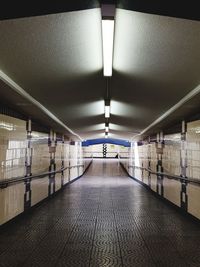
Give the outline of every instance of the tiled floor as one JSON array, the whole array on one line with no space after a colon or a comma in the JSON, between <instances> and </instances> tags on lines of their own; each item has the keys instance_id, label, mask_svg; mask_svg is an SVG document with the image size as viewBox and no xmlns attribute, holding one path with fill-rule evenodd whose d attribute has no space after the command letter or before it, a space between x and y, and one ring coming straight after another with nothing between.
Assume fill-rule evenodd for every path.
<instances>
[{"instance_id":1,"label":"tiled floor","mask_svg":"<svg viewBox=\"0 0 200 267\"><path fill-rule=\"evenodd\" d=\"M9 267L17 266L22 267L52 266L65 267L94 267L143 266L147 267L152 266L173 266L177 267L192 266L200 266L200 226L191 221L155 197L142 186L126 176L116 160L95 160L84 177L72 184L54 198L38 207L31 213L11 224L0 232L0 266Z\"/></svg>"}]
</instances>

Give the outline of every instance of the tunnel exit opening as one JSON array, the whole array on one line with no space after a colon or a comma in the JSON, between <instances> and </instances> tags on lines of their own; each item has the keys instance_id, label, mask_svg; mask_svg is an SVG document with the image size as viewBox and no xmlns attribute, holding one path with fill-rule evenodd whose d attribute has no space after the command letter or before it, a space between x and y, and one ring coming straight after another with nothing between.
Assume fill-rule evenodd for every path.
<instances>
[{"instance_id":1,"label":"tunnel exit opening","mask_svg":"<svg viewBox=\"0 0 200 267\"><path fill-rule=\"evenodd\" d=\"M132 145L131 144L129 141L120 139L104 138L100 139L93 139L82 142L82 146L90 152L93 156L93 158L118 158L120 153L120 155L125 154L128 152L128 148Z\"/></svg>"}]
</instances>

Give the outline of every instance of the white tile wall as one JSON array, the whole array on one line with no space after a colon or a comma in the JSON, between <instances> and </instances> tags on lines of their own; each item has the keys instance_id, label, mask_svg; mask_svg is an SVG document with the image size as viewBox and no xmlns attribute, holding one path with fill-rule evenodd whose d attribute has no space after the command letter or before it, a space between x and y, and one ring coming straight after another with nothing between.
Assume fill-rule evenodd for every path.
<instances>
[{"instance_id":1,"label":"white tile wall","mask_svg":"<svg viewBox=\"0 0 200 267\"><path fill-rule=\"evenodd\" d=\"M164 197L176 205L180 207L180 197L181 187L181 183L179 181L175 180L168 179L164 179L163 183L164 187Z\"/></svg>"},{"instance_id":2,"label":"white tile wall","mask_svg":"<svg viewBox=\"0 0 200 267\"><path fill-rule=\"evenodd\" d=\"M44 172L47 172L49 169L50 159L48 143L48 134L37 132L32 132L32 138L31 142L32 152L32 167L31 165L32 173L33 175Z\"/></svg>"},{"instance_id":3,"label":"white tile wall","mask_svg":"<svg viewBox=\"0 0 200 267\"><path fill-rule=\"evenodd\" d=\"M191 178L200 179L200 120L188 123L187 124L187 130L185 148L187 160L186 163L186 172L187 176ZM135 146L133 143L130 150L129 159L121 159L121 161L131 176L136 178L141 181L142 179L141 174L141 170L137 169L128 168L127 165L133 165L148 168L148 157L150 157L150 167L152 171L156 172L157 161L158 161L156 150L156 143L147 144L145 143L141 146ZM181 172L181 133L176 133L164 136L165 144L163 149L162 160L163 171L172 175L180 176ZM181 185L180 181L164 178L163 184L164 186L164 197L176 205L180 207L180 203ZM200 186L193 184L188 184L187 188L188 200L188 212L200 219ZM157 182L157 175L151 174L151 189L156 192ZM148 172L144 171L144 177L143 182L148 185ZM122 152L120 149L120 156L122 157L127 154Z\"/></svg>"},{"instance_id":4,"label":"white tile wall","mask_svg":"<svg viewBox=\"0 0 200 267\"><path fill-rule=\"evenodd\" d=\"M26 139L26 122L18 119L12 118L8 116L0 114L0 179L8 179L13 177L17 177L25 175L25 162L26 144L27 146Z\"/></svg>"},{"instance_id":5,"label":"white tile wall","mask_svg":"<svg viewBox=\"0 0 200 267\"><path fill-rule=\"evenodd\" d=\"M200 219L200 203L199 205L200 201L200 186L196 186L193 184L189 184L187 189L188 191L188 212L195 216L196 217Z\"/></svg>"},{"instance_id":6,"label":"white tile wall","mask_svg":"<svg viewBox=\"0 0 200 267\"><path fill-rule=\"evenodd\" d=\"M181 173L181 168L180 164L181 158L181 145L179 140L179 142L175 142L171 141L171 144L165 144L163 151L163 164L164 172L169 173L173 175L180 175Z\"/></svg>"},{"instance_id":7,"label":"white tile wall","mask_svg":"<svg viewBox=\"0 0 200 267\"><path fill-rule=\"evenodd\" d=\"M26 125L25 121L0 114L0 180L9 178L25 176L26 172L25 163L26 151L28 144ZM61 169L61 163L64 158L64 167L69 166L69 161L72 167L84 163L85 167L80 169L75 168L71 169L71 174L70 178L68 168L64 173L64 184L82 174L84 170L90 162L89 158L83 160L83 156L91 156L91 152L87 149L84 153L80 142L76 142L74 146L69 144L69 142L65 142L65 144L58 142L56 147L55 160L57 170ZM0 190L0 225L24 211L24 202L25 186L23 182ZM48 142L48 134L46 133L37 132L33 131L31 134L32 136L30 144L32 153L32 163L31 168L32 176L44 172L48 172L50 163L50 156ZM33 206L48 196L49 177L44 178L31 181L31 205ZM61 187L61 173L57 173L55 176L55 188L57 192Z\"/></svg>"},{"instance_id":8,"label":"white tile wall","mask_svg":"<svg viewBox=\"0 0 200 267\"><path fill-rule=\"evenodd\" d=\"M151 174L151 188L155 193L157 190L157 175Z\"/></svg>"},{"instance_id":9,"label":"white tile wall","mask_svg":"<svg viewBox=\"0 0 200 267\"><path fill-rule=\"evenodd\" d=\"M22 183L23 184L19 184L11 186L10 186L4 189L0 189L0 225L14 217L23 212L24 208L24 184Z\"/></svg>"},{"instance_id":10,"label":"white tile wall","mask_svg":"<svg viewBox=\"0 0 200 267\"><path fill-rule=\"evenodd\" d=\"M48 189L49 181L48 177L46 177L42 179L33 180L31 183L32 196L31 197L31 205L33 206L45 198L48 197Z\"/></svg>"},{"instance_id":11,"label":"white tile wall","mask_svg":"<svg viewBox=\"0 0 200 267\"><path fill-rule=\"evenodd\" d=\"M77 160L78 154L78 146L76 142L75 145L70 145L70 166L76 166L78 163L78 158ZM70 171L70 180L71 180L75 179L78 175L78 171L77 168L71 168Z\"/></svg>"},{"instance_id":12,"label":"white tile wall","mask_svg":"<svg viewBox=\"0 0 200 267\"><path fill-rule=\"evenodd\" d=\"M187 126L187 161L188 165L187 172L187 176L190 177L198 179L200 179L200 120L197 121L188 123Z\"/></svg>"},{"instance_id":13,"label":"white tile wall","mask_svg":"<svg viewBox=\"0 0 200 267\"><path fill-rule=\"evenodd\" d=\"M65 143L63 149L64 165L64 167L69 167L70 161L69 159L70 155L69 156L70 151L70 147L69 143ZM64 184L68 183L70 179L69 174L69 169L66 169L64 172Z\"/></svg>"}]
</instances>

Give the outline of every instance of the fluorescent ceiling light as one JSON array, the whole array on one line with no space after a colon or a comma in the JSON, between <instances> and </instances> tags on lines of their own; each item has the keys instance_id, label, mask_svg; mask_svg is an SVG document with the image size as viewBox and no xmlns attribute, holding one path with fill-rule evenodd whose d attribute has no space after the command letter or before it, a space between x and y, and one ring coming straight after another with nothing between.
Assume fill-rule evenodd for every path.
<instances>
[{"instance_id":1,"label":"fluorescent ceiling light","mask_svg":"<svg viewBox=\"0 0 200 267\"><path fill-rule=\"evenodd\" d=\"M110 106L107 106L106 104L105 109L105 118L109 118L110 116Z\"/></svg>"},{"instance_id":2,"label":"fluorescent ceiling light","mask_svg":"<svg viewBox=\"0 0 200 267\"><path fill-rule=\"evenodd\" d=\"M108 20L102 20L102 24L103 44L103 54L104 72L104 76L112 76L112 71L113 53L113 45L114 27L114 20L110 20L106 19Z\"/></svg>"}]
</instances>

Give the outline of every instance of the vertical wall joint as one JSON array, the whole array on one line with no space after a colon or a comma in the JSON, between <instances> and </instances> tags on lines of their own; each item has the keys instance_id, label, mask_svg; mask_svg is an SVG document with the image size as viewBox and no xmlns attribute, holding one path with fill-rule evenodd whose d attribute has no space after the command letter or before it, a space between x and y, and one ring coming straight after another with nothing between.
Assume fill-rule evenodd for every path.
<instances>
[{"instance_id":1,"label":"vertical wall joint","mask_svg":"<svg viewBox=\"0 0 200 267\"><path fill-rule=\"evenodd\" d=\"M48 141L50 157L49 174L49 181L48 194L49 196L55 193L55 173L54 173L56 170L55 156L56 150L57 141L56 140L56 134L55 132L51 130L49 135L49 139Z\"/></svg>"},{"instance_id":2,"label":"vertical wall joint","mask_svg":"<svg viewBox=\"0 0 200 267\"><path fill-rule=\"evenodd\" d=\"M156 168L158 173L162 173L163 171L162 159L164 144L164 139L163 132L159 132L157 135L156 147L157 159L157 164ZM163 176L162 174L158 174L157 177L157 193L161 195L162 196L164 196L163 178Z\"/></svg>"},{"instance_id":3,"label":"vertical wall joint","mask_svg":"<svg viewBox=\"0 0 200 267\"><path fill-rule=\"evenodd\" d=\"M187 125L185 121L183 119L182 123L181 140L180 164L181 168L181 177L187 178L187 144L186 139L187 129ZM188 203L187 186L187 181L181 181L181 185L180 200L181 208L183 208L186 212L188 209Z\"/></svg>"},{"instance_id":4,"label":"vertical wall joint","mask_svg":"<svg viewBox=\"0 0 200 267\"><path fill-rule=\"evenodd\" d=\"M31 121L30 118L27 122L26 126L27 138L27 143L25 159L25 169L26 173L25 175L27 178L31 176L32 175L31 171L32 159L32 154L31 137L32 139L31 132ZM25 184L24 202L24 210L26 210L30 208L31 206L31 177L30 179L26 179Z\"/></svg>"},{"instance_id":5,"label":"vertical wall joint","mask_svg":"<svg viewBox=\"0 0 200 267\"><path fill-rule=\"evenodd\" d=\"M148 169L151 170L151 149L150 151L151 145L151 139L149 135L148 142L148 149L147 154L148 152ZM148 186L151 187L151 173L149 170L148 175Z\"/></svg>"}]
</instances>

